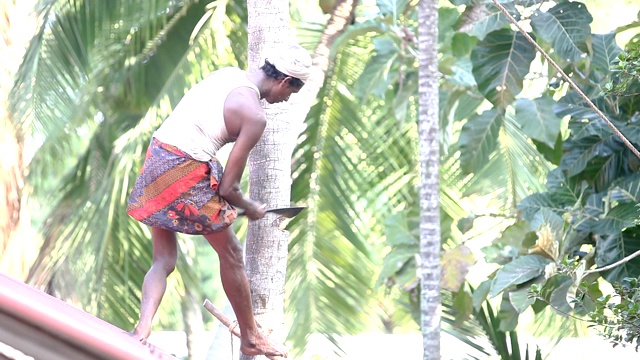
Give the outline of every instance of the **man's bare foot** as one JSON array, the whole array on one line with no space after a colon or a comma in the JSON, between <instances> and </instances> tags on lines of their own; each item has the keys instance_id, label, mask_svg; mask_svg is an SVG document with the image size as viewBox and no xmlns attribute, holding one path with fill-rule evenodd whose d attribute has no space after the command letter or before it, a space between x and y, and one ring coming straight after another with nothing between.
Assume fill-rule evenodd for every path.
<instances>
[{"instance_id":1,"label":"man's bare foot","mask_svg":"<svg viewBox=\"0 0 640 360\"><path fill-rule=\"evenodd\" d=\"M135 339L145 345L150 334L150 331L145 331L144 333L136 327L133 331L127 333Z\"/></svg>"},{"instance_id":2,"label":"man's bare foot","mask_svg":"<svg viewBox=\"0 0 640 360\"><path fill-rule=\"evenodd\" d=\"M242 339L240 350L244 355L253 356L259 355L263 355L270 359L277 357L282 357L286 358L288 355L287 351L279 347L275 346L267 336L261 333L257 333L252 339Z\"/></svg>"}]
</instances>

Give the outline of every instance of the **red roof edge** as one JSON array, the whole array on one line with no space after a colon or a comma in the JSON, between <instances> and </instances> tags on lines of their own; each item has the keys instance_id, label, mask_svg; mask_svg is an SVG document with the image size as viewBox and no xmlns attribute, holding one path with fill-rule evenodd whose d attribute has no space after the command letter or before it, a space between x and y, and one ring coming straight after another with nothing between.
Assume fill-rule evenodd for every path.
<instances>
[{"instance_id":1,"label":"red roof edge","mask_svg":"<svg viewBox=\"0 0 640 360\"><path fill-rule=\"evenodd\" d=\"M8 276L0 273L0 341L36 359L100 359L121 360L144 359L177 359L162 350L151 345L144 345L128 335L126 331L70 305L56 298Z\"/></svg>"}]
</instances>

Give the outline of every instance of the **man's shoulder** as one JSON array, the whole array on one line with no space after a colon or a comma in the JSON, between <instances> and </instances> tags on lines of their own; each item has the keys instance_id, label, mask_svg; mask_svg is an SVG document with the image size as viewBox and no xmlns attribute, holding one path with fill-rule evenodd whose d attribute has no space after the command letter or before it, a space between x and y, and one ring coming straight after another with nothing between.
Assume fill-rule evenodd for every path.
<instances>
[{"instance_id":1,"label":"man's shoulder","mask_svg":"<svg viewBox=\"0 0 640 360\"><path fill-rule=\"evenodd\" d=\"M258 96L254 90L248 87L238 87L229 92L224 105L225 113L229 111L237 115L251 115L257 112L264 112L259 100Z\"/></svg>"}]
</instances>

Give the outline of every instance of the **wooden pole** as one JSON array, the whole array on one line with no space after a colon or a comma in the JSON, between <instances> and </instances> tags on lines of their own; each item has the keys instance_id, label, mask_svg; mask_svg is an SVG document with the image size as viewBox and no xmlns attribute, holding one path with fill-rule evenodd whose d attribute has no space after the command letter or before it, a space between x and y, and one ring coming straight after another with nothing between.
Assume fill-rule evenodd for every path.
<instances>
[{"instance_id":1,"label":"wooden pole","mask_svg":"<svg viewBox=\"0 0 640 360\"><path fill-rule=\"evenodd\" d=\"M233 324L231 320L221 311L216 308L207 298L204 303L204 307L226 327L229 329L232 334L239 338L241 337L237 323Z\"/></svg>"}]
</instances>

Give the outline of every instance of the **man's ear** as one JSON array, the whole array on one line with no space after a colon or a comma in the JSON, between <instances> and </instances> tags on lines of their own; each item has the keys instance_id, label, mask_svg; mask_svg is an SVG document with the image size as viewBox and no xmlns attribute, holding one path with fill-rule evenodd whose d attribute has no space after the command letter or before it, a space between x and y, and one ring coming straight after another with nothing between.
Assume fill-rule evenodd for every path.
<instances>
[{"instance_id":1,"label":"man's ear","mask_svg":"<svg viewBox=\"0 0 640 360\"><path fill-rule=\"evenodd\" d=\"M294 88L298 89L298 87L291 84L293 77L288 76L283 79L283 83L287 85L287 87Z\"/></svg>"}]
</instances>

